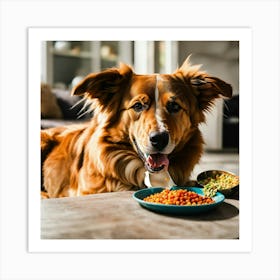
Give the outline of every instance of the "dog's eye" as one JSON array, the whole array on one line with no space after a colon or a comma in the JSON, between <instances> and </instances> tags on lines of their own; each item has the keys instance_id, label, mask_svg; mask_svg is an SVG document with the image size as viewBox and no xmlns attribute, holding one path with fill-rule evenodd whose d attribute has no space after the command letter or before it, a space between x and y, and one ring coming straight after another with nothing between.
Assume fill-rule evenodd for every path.
<instances>
[{"instance_id":1,"label":"dog's eye","mask_svg":"<svg viewBox=\"0 0 280 280\"><path fill-rule=\"evenodd\" d=\"M167 103L166 107L169 113L176 113L180 111L181 107L179 104L174 101L171 101Z\"/></svg>"},{"instance_id":2,"label":"dog's eye","mask_svg":"<svg viewBox=\"0 0 280 280\"><path fill-rule=\"evenodd\" d=\"M146 107L145 105L140 102L135 103L132 107L136 112L140 112L144 110Z\"/></svg>"}]
</instances>

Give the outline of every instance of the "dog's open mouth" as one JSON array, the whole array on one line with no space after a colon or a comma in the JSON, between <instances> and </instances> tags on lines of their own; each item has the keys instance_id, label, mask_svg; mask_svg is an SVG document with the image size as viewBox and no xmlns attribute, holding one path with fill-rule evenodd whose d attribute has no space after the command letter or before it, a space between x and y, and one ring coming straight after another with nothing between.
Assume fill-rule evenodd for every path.
<instances>
[{"instance_id":1,"label":"dog's open mouth","mask_svg":"<svg viewBox=\"0 0 280 280\"><path fill-rule=\"evenodd\" d=\"M135 145L137 149L138 153L140 157L143 161L147 170L152 173L154 172L158 172L164 169L165 167L167 170L169 163L168 155L166 154L159 153L149 154L145 154L142 152L137 144L138 143L134 140Z\"/></svg>"},{"instance_id":2,"label":"dog's open mouth","mask_svg":"<svg viewBox=\"0 0 280 280\"><path fill-rule=\"evenodd\" d=\"M155 154L151 154L146 157L146 159L145 164L148 170L149 171L153 172L157 172L160 171L166 167L167 168L168 168L169 162L168 158L166 154L157 153Z\"/></svg>"}]
</instances>

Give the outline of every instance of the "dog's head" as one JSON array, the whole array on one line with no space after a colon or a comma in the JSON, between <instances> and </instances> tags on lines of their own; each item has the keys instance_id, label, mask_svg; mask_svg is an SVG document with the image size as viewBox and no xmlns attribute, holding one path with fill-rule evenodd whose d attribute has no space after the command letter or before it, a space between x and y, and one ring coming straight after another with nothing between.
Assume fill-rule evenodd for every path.
<instances>
[{"instance_id":1,"label":"dog's head","mask_svg":"<svg viewBox=\"0 0 280 280\"><path fill-rule=\"evenodd\" d=\"M179 152L186 144L200 123L205 121L205 112L209 110L215 99L221 96L230 98L233 90L229 84L200 70L200 66L192 66L188 59L172 74L136 75L128 65L121 64L120 68L109 69L98 73L88 75L73 91L74 95L84 95L94 102L101 112L105 113L108 117L104 124L108 132L107 137L115 144L129 143L143 161L147 170L151 172L156 172L168 167L169 159L173 153Z\"/></svg>"}]
</instances>

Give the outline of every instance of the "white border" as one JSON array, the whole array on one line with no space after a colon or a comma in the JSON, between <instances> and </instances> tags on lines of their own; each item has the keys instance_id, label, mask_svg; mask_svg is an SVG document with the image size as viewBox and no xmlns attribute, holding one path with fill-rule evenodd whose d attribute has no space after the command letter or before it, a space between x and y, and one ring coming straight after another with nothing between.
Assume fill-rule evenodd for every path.
<instances>
[{"instance_id":1,"label":"white border","mask_svg":"<svg viewBox=\"0 0 280 280\"><path fill-rule=\"evenodd\" d=\"M280 116L279 79L280 75L279 58L280 40L280 5L278 0L207 0L175 0L109 1L81 0L77 1L51 0L30 1L26 0L0 0L0 53L1 57L0 70L0 126L1 132L0 145L0 279L7 280L14 279L43 280L112 279L128 280L135 279L208 279L219 280L230 279L279 280L280 246L279 170ZM143 254L51 254L29 254L27 248L27 126L27 28L33 26L113 26L117 24L123 26L174 26L201 27L205 26L228 27L251 27L253 34L253 59L253 141L247 148L253 148L253 222L252 249L250 253L229 253ZM264 195L273 193L268 203L263 203Z\"/></svg>"},{"instance_id":2,"label":"white border","mask_svg":"<svg viewBox=\"0 0 280 280\"><path fill-rule=\"evenodd\" d=\"M28 63L29 119L28 127L29 131L28 137L29 141L28 151L29 161L29 181L29 237L28 247L30 252L174 252L174 247L176 252L250 252L252 243L252 198L251 194L252 188L252 149L248 149L252 142L252 99L251 80L252 74L251 57L252 53L251 38L251 30L247 28L204 28L163 27L159 28L29 28L28 33ZM40 240L40 201L38 190L40 183L40 137L39 133L40 127L40 96L37 92L40 87L41 56L41 41L48 40L87 40L91 41L110 40L164 40L193 41L197 40L212 41L219 41L236 40L240 42L240 133L240 176L241 180L240 197L240 240L235 240Z\"/></svg>"}]
</instances>

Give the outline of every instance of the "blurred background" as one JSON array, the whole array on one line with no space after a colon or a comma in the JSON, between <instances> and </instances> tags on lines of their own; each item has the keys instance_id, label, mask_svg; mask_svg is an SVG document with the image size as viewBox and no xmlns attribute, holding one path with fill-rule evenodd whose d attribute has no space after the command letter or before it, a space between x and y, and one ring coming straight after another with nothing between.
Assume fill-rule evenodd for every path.
<instances>
[{"instance_id":1,"label":"blurred background","mask_svg":"<svg viewBox=\"0 0 280 280\"><path fill-rule=\"evenodd\" d=\"M43 41L41 51L42 57L41 80L41 129L61 125L86 121L92 116L83 109L83 104L79 102L81 97L71 97L70 90L89 73L116 66L121 62L131 65L137 74L162 73L171 73L182 64L188 55L192 54L191 59L192 64L202 64L202 69L214 76L219 77L233 86L233 98L229 100L217 100L216 105L207 116L207 123L200 126L205 140L205 154L193 173L194 178L200 171L212 169L220 169L239 174L239 41L233 41Z\"/></svg>"}]
</instances>

